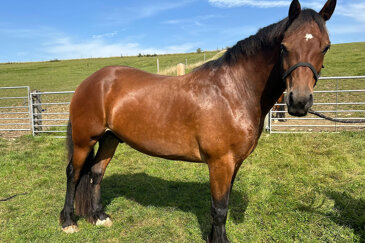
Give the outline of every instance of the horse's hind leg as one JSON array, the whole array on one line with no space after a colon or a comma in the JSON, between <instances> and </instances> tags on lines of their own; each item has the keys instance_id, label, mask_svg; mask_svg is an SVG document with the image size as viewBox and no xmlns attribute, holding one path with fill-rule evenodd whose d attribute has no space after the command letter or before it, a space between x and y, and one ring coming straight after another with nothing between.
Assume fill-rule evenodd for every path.
<instances>
[{"instance_id":1,"label":"horse's hind leg","mask_svg":"<svg viewBox=\"0 0 365 243\"><path fill-rule=\"evenodd\" d=\"M101 182L105 172L106 168L113 156L118 145L121 141L111 132L106 132L103 136L99 141L99 148L95 158L95 161L89 173L89 177L87 182L86 182L89 187L90 195L82 200L84 200L84 205L92 208L88 209L83 209L86 215L88 221L92 223L97 225L110 226L112 225L110 218L104 211L103 207L101 203ZM79 212L78 208L76 208Z\"/></svg>"},{"instance_id":2,"label":"horse's hind leg","mask_svg":"<svg viewBox=\"0 0 365 243\"><path fill-rule=\"evenodd\" d=\"M72 155L69 163L66 169L67 181L67 185L65 202L64 207L60 215L60 222L62 226L63 231L67 233L73 233L78 231L78 230L74 213L74 199L75 195L76 187L79 181L81 171L86 161L93 159L93 151L92 146L87 146L81 147L76 145L73 149Z\"/></svg>"}]
</instances>

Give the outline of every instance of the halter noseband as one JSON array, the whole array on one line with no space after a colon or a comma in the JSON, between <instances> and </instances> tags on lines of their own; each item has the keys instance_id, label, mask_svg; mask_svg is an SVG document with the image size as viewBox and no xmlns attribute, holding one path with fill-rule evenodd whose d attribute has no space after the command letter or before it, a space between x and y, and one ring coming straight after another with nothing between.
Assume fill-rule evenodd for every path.
<instances>
[{"instance_id":1,"label":"halter noseband","mask_svg":"<svg viewBox=\"0 0 365 243\"><path fill-rule=\"evenodd\" d=\"M299 67L306 67L310 68L313 73L313 77L315 80L315 82L314 87L315 87L317 83L320 76L320 71L318 74L317 72L315 68L314 68L312 64L305 62L299 62L291 67L283 74L282 79L283 80L285 80L293 71Z\"/></svg>"}]
</instances>

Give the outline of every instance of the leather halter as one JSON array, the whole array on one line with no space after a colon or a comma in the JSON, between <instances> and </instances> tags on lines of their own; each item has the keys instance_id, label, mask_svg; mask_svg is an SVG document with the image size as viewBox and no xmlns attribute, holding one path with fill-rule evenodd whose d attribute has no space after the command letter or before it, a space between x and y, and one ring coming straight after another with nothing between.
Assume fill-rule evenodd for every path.
<instances>
[{"instance_id":1,"label":"leather halter","mask_svg":"<svg viewBox=\"0 0 365 243\"><path fill-rule=\"evenodd\" d=\"M318 74L317 71L312 64L305 62L299 62L291 67L283 74L282 78L283 82L293 71L299 67L306 67L310 68L313 73L313 77L315 80L315 82L314 87L315 87L317 83L320 76L320 71Z\"/></svg>"}]
</instances>

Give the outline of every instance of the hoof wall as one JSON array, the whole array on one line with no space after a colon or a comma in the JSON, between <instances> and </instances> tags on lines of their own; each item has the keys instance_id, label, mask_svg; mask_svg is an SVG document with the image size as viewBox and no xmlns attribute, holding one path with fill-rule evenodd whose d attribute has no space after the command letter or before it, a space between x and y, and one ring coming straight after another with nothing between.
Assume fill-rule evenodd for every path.
<instances>
[{"instance_id":1,"label":"hoof wall","mask_svg":"<svg viewBox=\"0 0 365 243\"><path fill-rule=\"evenodd\" d=\"M76 225L73 225L63 228L62 229L65 233L70 234L75 233L79 231L78 227Z\"/></svg>"},{"instance_id":2,"label":"hoof wall","mask_svg":"<svg viewBox=\"0 0 365 243\"><path fill-rule=\"evenodd\" d=\"M111 227L112 226L112 222L109 217L104 220L100 220L99 218L96 222L96 225L99 226Z\"/></svg>"}]
</instances>

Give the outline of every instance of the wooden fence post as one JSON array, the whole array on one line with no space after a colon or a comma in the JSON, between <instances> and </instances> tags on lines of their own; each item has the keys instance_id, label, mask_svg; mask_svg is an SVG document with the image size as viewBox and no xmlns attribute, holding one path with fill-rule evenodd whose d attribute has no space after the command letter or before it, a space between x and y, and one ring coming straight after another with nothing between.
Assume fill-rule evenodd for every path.
<instances>
[{"instance_id":1,"label":"wooden fence post","mask_svg":"<svg viewBox=\"0 0 365 243\"><path fill-rule=\"evenodd\" d=\"M183 63L179 63L178 65L177 63L177 76L184 75L185 73L185 65Z\"/></svg>"},{"instance_id":2,"label":"wooden fence post","mask_svg":"<svg viewBox=\"0 0 365 243\"><path fill-rule=\"evenodd\" d=\"M33 123L32 125L33 129L33 133L34 135L38 135L37 131L42 131L42 108L41 95L39 94L33 94L39 92L38 90L34 90L31 98L32 106Z\"/></svg>"},{"instance_id":3,"label":"wooden fence post","mask_svg":"<svg viewBox=\"0 0 365 243\"><path fill-rule=\"evenodd\" d=\"M157 57L157 75L159 72L159 59Z\"/></svg>"}]
</instances>

